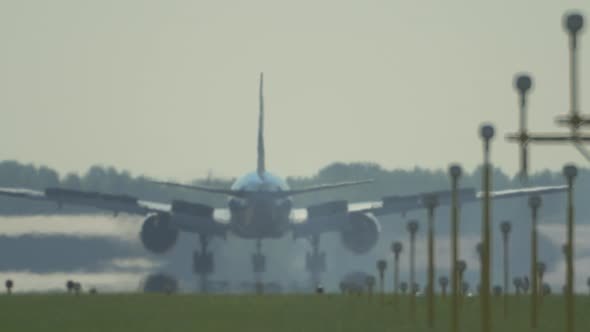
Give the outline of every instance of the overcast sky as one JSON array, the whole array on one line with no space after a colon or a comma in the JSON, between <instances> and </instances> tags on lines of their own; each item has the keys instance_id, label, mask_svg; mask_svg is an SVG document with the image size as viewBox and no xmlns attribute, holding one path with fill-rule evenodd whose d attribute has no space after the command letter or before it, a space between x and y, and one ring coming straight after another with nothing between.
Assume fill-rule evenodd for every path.
<instances>
[{"instance_id":1,"label":"overcast sky","mask_svg":"<svg viewBox=\"0 0 590 332\"><path fill-rule=\"evenodd\" d=\"M493 146L494 163L513 173L517 168L517 147L502 138L517 127L517 98L512 86L513 75L521 70L533 72L536 86L531 96L530 129L554 131L553 117L568 111L567 40L561 24L563 12L574 7L590 14L590 1L521 0L491 1L456 0L436 1L180 1L119 0L115 1L54 0L50 1L3 0L0 4L0 112L0 158L48 165L62 171L82 172L97 162L160 178L184 180L205 176L209 169L219 176L235 176L255 168L258 74L265 72L267 168L282 175L309 175L332 161L372 161L389 168L446 168L449 162L458 161L471 170L481 160L481 146L477 134L479 124L487 120L496 124L499 135ZM532 150L532 169L559 169L567 161L587 164L572 147L540 147ZM581 110L590 113L587 95L590 88L589 33L581 37Z\"/></svg>"}]
</instances>

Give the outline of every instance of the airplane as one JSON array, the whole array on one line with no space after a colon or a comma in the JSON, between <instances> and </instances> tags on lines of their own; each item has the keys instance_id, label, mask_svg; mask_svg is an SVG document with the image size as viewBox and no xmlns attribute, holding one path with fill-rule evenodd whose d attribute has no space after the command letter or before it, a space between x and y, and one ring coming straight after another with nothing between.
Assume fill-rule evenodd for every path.
<instances>
[{"instance_id":1,"label":"airplane","mask_svg":"<svg viewBox=\"0 0 590 332\"><path fill-rule=\"evenodd\" d=\"M83 191L52 187L41 191L21 188L0 188L0 195L33 200L53 201L60 207L67 205L87 206L113 212L115 216L119 213L145 216L139 235L143 246L152 253L161 254L169 251L176 243L179 232L191 232L199 235L200 249L193 253L193 270L200 278L202 291L207 290L207 279L214 271L213 253L208 248L210 240L217 237L224 239L229 232L238 237L256 241L256 251L252 256L252 266L258 283L266 267L266 260L262 252L262 239L281 238L290 233L296 238L307 238L313 250L307 254L306 267L311 276L312 285L320 285L320 274L326 270L326 254L320 250L320 235L330 232L340 232L343 247L358 255L368 253L378 242L381 229L378 217L390 214L400 214L425 208L425 197L437 196L439 205L450 205L451 191L441 191L401 196L388 196L377 202L351 203L344 200L329 201L297 209L293 207L292 196L371 183L371 180L334 183L292 190L285 180L267 170L265 161L263 73L260 79L256 170L238 178L230 188L219 188L160 181L151 181L157 185L177 187L209 193L228 196L227 209L216 209L202 203L174 200L169 204L147 201L127 195ZM497 199L531 195L559 193L568 189L564 186L535 187L491 192L491 197ZM483 194L472 188L459 189L460 203L479 202Z\"/></svg>"}]
</instances>

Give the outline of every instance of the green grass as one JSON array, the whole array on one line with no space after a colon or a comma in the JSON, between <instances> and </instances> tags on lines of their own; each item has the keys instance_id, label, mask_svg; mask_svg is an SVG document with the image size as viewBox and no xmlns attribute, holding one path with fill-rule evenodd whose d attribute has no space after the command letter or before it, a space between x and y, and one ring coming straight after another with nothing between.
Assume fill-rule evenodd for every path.
<instances>
[{"instance_id":1,"label":"green grass","mask_svg":"<svg viewBox=\"0 0 590 332\"><path fill-rule=\"evenodd\" d=\"M412 323L409 317L407 298L401 298L396 308L391 298L387 298L384 304L380 303L378 295L369 302L367 296L317 295L228 296L171 295L99 295L94 296L88 295L22 295L0 296L0 331L165 331L230 331L235 332L258 331L427 331L425 320L425 298L419 298L417 304L417 323ZM529 299L525 297L511 297L510 302L510 316L507 321L502 318L502 298L493 298L493 331L528 331ZM563 331L565 326L564 317L565 312L563 299L558 295L545 298L540 310L539 331ZM461 331L479 331L479 304L477 298L467 298L462 306ZM576 301L576 332L590 331L590 296L579 296ZM449 331L449 299L438 298L436 310L436 331Z\"/></svg>"}]
</instances>

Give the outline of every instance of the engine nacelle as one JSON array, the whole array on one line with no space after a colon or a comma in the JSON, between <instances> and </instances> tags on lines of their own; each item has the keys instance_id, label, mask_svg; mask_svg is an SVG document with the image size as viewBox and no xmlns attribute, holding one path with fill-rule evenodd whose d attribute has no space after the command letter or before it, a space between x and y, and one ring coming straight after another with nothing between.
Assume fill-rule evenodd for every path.
<instances>
[{"instance_id":1,"label":"engine nacelle","mask_svg":"<svg viewBox=\"0 0 590 332\"><path fill-rule=\"evenodd\" d=\"M170 215L166 214L154 214L146 218L141 228L140 236L143 246L151 252L159 254L165 253L173 247L177 240L179 231L171 226Z\"/></svg>"},{"instance_id":2,"label":"engine nacelle","mask_svg":"<svg viewBox=\"0 0 590 332\"><path fill-rule=\"evenodd\" d=\"M346 225L341 232L341 240L343 245L354 253L357 254L364 254L371 250L377 243L381 229L380 224L376 217L370 213L353 212L348 214L348 220L346 221Z\"/></svg>"}]
</instances>

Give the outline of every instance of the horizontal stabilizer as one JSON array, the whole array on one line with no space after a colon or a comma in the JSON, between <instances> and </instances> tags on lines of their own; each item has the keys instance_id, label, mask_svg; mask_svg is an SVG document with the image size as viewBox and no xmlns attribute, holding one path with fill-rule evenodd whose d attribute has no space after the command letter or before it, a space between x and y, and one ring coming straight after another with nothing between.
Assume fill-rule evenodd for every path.
<instances>
[{"instance_id":1,"label":"horizontal stabilizer","mask_svg":"<svg viewBox=\"0 0 590 332\"><path fill-rule=\"evenodd\" d=\"M363 184L370 183L374 180L363 180L361 181L354 181L331 184L320 185L316 186L299 189L279 191L250 191L215 188L197 185L188 185L171 182L153 181L149 181L152 183L167 186L177 187L192 190L218 194L222 194L235 197L244 197L254 195L261 195L272 196L278 198L280 198L307 193L334 189Z\"/></svg>"},{"instance_id":2,"label":"horizontal stabilizer","mask_svg":"<svg viewBox=\"0 0 590 332\"><path fill-rule=\"evenodd\" d=\"M232 189L214 188L205 186L195 185L188 185L171 182L159 181L149 181L149 182L160 185L174 187L182 188L192 190L206 192L210 193L227 195L230 196L241 197L245 196L243 191L230 190Z\"/></svg>"}]
</instances>

